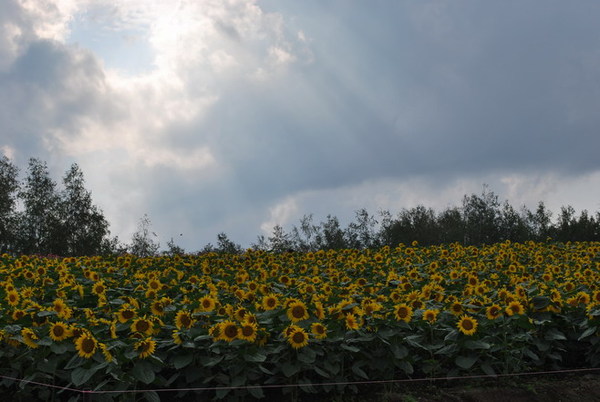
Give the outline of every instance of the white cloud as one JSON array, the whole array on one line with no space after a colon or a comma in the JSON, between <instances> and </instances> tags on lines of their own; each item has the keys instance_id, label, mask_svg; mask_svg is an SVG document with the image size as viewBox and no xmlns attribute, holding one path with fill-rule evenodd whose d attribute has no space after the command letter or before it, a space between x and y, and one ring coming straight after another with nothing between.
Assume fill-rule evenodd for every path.
<instances>
[{"instance_id":1,"label":"white cloud","mask_svg":"<svg viewBox=\"0 0 600 402\"><path fill-rule=\"evenodd\" d=\"M283 226L290 223L293 218L295 218L295 214L297 214L298 208L296 200L292 197L288 197L269 209L269 219L260 225L261 230L267 234L271 234L273 227L277 225Z\"/></svg>"}]
</instances>

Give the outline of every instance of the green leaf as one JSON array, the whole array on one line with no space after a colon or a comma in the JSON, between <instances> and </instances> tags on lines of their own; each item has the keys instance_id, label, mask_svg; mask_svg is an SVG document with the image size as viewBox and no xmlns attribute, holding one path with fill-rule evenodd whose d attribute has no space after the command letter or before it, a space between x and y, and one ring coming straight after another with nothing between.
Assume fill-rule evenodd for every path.
<instances>
[{"instance_id":1,"label":"green leaf","mask_svg":"<svg viewBox=\"0 0 600 402\"><path fill-rule=\"evenodd\" d=\"M356 353L360 351L361 350L357 347L349 345L342 343L340 346L341 348L351 352Z\"/></svg>"},{"instance_id":2,"label":"green leaf","mask_svg":"<svg viewBox=\"0 0 600 402\"><path fill-rule=\"evenodd\" d=\"M333 363L326 359L323 364L325 369L331 373L335 375L337 375L340 371L340 365L337 363Z\"/></svg>"},{"instance_id":3,"label":"green leaf","mask_svg":"<svg viewBox=\"0 0 600 402\"><path fill-rule=\"evenodd\" d=\"M579 341L589 336L594 334L597 330L598 329L594 327L590 327L582 333L582 335L578 338L578 342Z\"/></svg>"},{"instance_id":4,"label":"green leaf","mask_svg":"<svg viewBox=\"0 0 600 402\"><path fill-rule=\"evenodd\" d=\"M52 339L48 337L46 337L41 339L36 343L41 346L50 346L54 343Z\"/></svg>"},{"instance_id":5,"label":"green leaf","mask_svg":"<svg viewBox=\"0 0 600 402\"><path fill-rule=\"evenodd\" d=\"M71 373L71 380L75 386L80 386L86 383L93 375L96 371L97 370L92 370L83 368L81 367L76 367Z\"/></svg>"},{"instance_id":6,"label":"green leaf","mask_svg":"<svg viewBox=\"0 0 600 402\"><path fill-rule=\"evenodd\" d=\"M428 350L427 348L420 343L423 339L421 335L410 335L412 336L407 336L405 339L407 343L411 346L422 349Z\"/></svg>"},{"instance_id":7,"label":"green leaf","mask_svg":"<svg viewBox=\"0 0 600 402\"><path fill-rule=\"evenodd\" d=\"M132 375L138 380L145 384L149 384L153 382L155 378L155 374L152 369L152 365L142 360L138 360L135 364L132 370Z\"/></svg>"},{"instance_id":8,"label":"green leaf","mask_svg":"<svg viewBox=\"0 0 600 402\"><path fill-rule=\"evenodd\" d=\"M65 368L67 370L73 369L79 367L84 364L86 360L78 355L79 354L75 354L69 361L66 365Z\"/></svg>"},{"instance_id":9,"label":"green leaf","mask_svg":"<svg viewBox=\"0 0 600 402\"><path fill-rule=\"evenodd\" d=\"M173 358L173 364L174 368L178 370L191 364L194 358L194 354L189 353L188 354L178 355Z\"/></svg>"},{"instance_id":10,"label":"green leaf","mask_svg":"<svg viewBox=\"0 0 600 402\"><path fill-rule=\"evenodd\" d=\"M486 363L482 363L481 366L480 366L483 372L488 375L492 375L495 376L496 374L493 368L489 363L485 362Z\"/></svg>"},{"instance_id":11,"label":"green leaf","mask_svg":"<svg viewBox=\"0 0 600 402\"><path fill-rule=\"evenodd\" d=\"M414 371L414 369L411 363L405 360L402 360L398 361L398 360L394 362L395 366L399 368L401 370L406 374L408 375L412 375Z\"/></svg>"},{"instance_id":12,"label":"green leaf","mask_svg":"<svg viewBox=\"0 0 600 402\"><path fill-rule=\"evenodd\" d=\"M317 391L308 379L299 379L298 382L300 389L305 392L310 393L316 393Z\"/></svg>"},{"instance_id":13,"label":"green leaf","mask_svg":"<svg viewBox=\"0 0 600 402\"><path fill-rule=\"evenodd\" d=\"M490 349L491 345L489 343L479 340L476 341L472 340L467 340L464 344L464 348L471 350L476 350L480 349L485 350Z\"/></svg>"},{"instance_id":14,"label":"green leaf","mask_svg":"<svg viewBox=\"0 0 600 402\"><path fill-rule=\"evenodd\" d=\"M262 365L259 365L259 369L264 373L268 375L269 375L273 376L274 374L274 373L266 368Z\"/></svg>"},{"instance_id":15,"label":"green leaf","mask_svg":"<svg viewBox=\"0 0 600 402\"><path fill-rule=\"evenodd\" d=\"M456 353L458 350L458 346L455 344L449 344L451 345L447 345L440 349L435 352L435 354L444 355L450 355Z\"/></svg>"},{"instance_id":16,"label":"green leaf","mask_svg":"<svg viewBox=\"0 0 600 402\"><path fill-rule=\"evenodd\" d=\"M281 365L281 369L284 375L289 378L290 377L294 375L300 371L300 367L298 364L294 364L289 362L287 362Z\"/></svg>"},{"instance_id":17,"label":"green leaf","mask_svg":"<svg viewBox=\"0 0 600 402\"><path fill-rule=\"evenodd\" d=\"M221 389L223 388L216 390L216 398L219 399L223 399L230 391L230 389L229 388Z\"/></svg>"},{"instance_id":18,"label":"green leaf","mask_svg":"<svg viewBox=\"0 0 600 402\"><path fill-rule=\"evenodd\" d=\"M557 329L556 328L552 328L544 335L544 339L553 341L554 340L565 340L567 339L565 335Z\"/></svg>"},{"instance_id":19,"label":"green leaf","mask_svg":"<svg viewBox=\"0 0 600 402\"><path fill-rule=\"evenodd\" d=\"M528 348L524 348L523 351L524 354L529 357L535 361L538 361L539 359L538 355L536 354Z\"/></svg>"},{"instance_id":20,"label":"green leaf","mask_svg":"<svg viewBox=\"0 0 600 402\"><path fill-rule=\"evenodd\" d=\"M231 379L230 386L235 387L239 387L245 385L247 378L245 372L242 372L240 375L236 376Z\"/></svg>"},{"instance_id":21,"label":"green leaf","mask_svg":"<svg viewBox=\"0 0 600 402\"><path fill-rule=\"evenodd\" d=\"M68 350L68 346L66 344L62 343L52 343L50 346L50 350L55 354L59 355L64 353Z\"/></svg>"},{"instance_id":22,"label":"green leaf","mask_svg":"<svg viewBox=\"0 0 600 402\"><path fill-rule=\"evenodd\" d=\"M388 329L383 329L377 332L377 335L386 340L390 338L396 334L396 331L392 330L394 329L386 328Z\"/></svg>"},{"instance_id":23,"label":"green leaf","mask_svg":"<svg viewBox=\"0 0 600 402\"><path fill-rule=\"evenodd\" d=\"M409 353L408 349L404 346L399 344L391 344L390 349L396 359L401 359L405 358L408 354Z\"/></svg>"},{"instance_id":24,"label":"green leaf","mask_svg":"<svg viewBox=\"0 0 600 402\"><path fill-rule=\"evenodd\" d=\"M455 341L458 339L459 331L455 329L453 329L444 337L444 341Z\"/></svg>"},{"instance_id":25,"label":"green leaf","mask_svg":"<svg viewBox=\"0 0 600 402\"><path fill-rule=\"evenodd\" d=\"M369 378L367 374L361 369L357 363L355 363L352 367L352 369L353 373L360 377L361 377L368 380Z\"/></svg>"},{"instance_id":26,"label":"green leaf","mask_svg":"<svg viewBox=\"0 0 600 402\"><path fill-rule=\"evenodd\" d=\"M247 388L248 391L252 396L253 397L257 399L261 399L265 397L264 393L261 387L259 386L252 386Z\"/></svg>"},{"instance_id":27,"label":"green leaf","mask_svg":"<svg viewBox=\"0 0 600 402\"><path fill-rule=\"evenodd\" d=\"M143 395L148 402L160 402L160 398L157 392L153 391L147 391L143 393Z\"/></svg>"},{"instance_id":28,"label":"green leaf","mask_svg":"<svg viewBox=\"0 0 600 402\"><path fill-rule=\"evenodd\" d=\"M57 315L57 312L53 310L49 311L47 310L43 310L45 311L40 311L35 314L39 317L45 317L50 316Z\"/></svg>"},{"instance_id":29,"label":"green leaf","mask_svg":"<svg viewBox=\"0 0 600 402\"><path fill-rule=\"evenodd\" d=\"M250 362L255 362L260 363L266 361L267 356L265 354L258 352L254 352L256 353L249 353L244 355L244 360Z\"/></svg>"},{"instance_id":30,"label":"green leaf","mask_svg":"<svg viewBox=\"0 0 600 402\"><path fill-rule=\"evenodd\" d=\"M536 296L531 299L531 300L535 309L540 310L546 308L550 303L550 298L546 296Z\"/></svg>"},{"instance_id":31,"label":"green leaf","mask_svg":"<svg viewBox=\"0 0 600 402\"><path fill-rule=\"evenodd\" d=\"M469 356L458 356L455 360L456 365L464 369L470 369L477 360L478 359L477 357Z\"/></svg>"},{"instance_id":32,"label":"green leaf","mask_svg":"<svg viewBox=\"0 0 600 402\"><path fill-rule=\"evenodd\" d=\"M298 360L308 364L310 364L314 363L316 359L316 355L315 351L307 347L305 347L298 352Z\"/></svg>"},{"instance_id":33,"label":"green leaf","mask_svg":"<svg viewBox=\"0 0 600 402\"><path fill-rule=\"evenodd\" d=\"M328 373L322 369L317 366L315 366L314 369L315 372L323 377L327 378L331 378L330 377L329 373Z\"/></svg>"},{"instance_id":34,"label":"green leaf","mask_svg":"<svg viewBox=\"0 0 600 402\"><path fill-rule=\"evenodd\" d=\"M200 358L200 362L203 366L208 367L213 367L217 365L223 360L225 356L223 355L219 355L221 356L204 356Z\"/></svg>"}]
</instances>

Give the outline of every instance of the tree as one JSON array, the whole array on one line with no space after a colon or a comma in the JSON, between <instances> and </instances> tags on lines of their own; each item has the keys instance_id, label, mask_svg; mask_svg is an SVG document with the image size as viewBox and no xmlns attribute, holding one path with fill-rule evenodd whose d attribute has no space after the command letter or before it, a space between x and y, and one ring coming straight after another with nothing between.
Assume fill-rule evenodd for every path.
<instances>
[{"instance_id":1,"label":"tree","mask_svg":"<svg viewBox=\"0 0 600 402\"><path fill-rule=\"evenodd\" d=\"M64 190L61 194L60 207L59 209L63 236L61 246L63 255L77 256L98 254L101 250L103 239L109 234L108 223L104 217L101 210L92 204L91 193L85 189L83 173L77 164L73 164L63 177Z\"/></svg>"},{"instance_id":2,"label":"tree","mask_svg":"<svg viewBox=\"0 0 600 402\"><path fill-rule=\"evenodd\" d=\"M348 226L345 232L346 241L347 245L353 248L369 248L376 247L377 238L375 228L377 222L373 216L369 215L366 209L362 208L362 209L355 211L356 222L351 222Z\"/></svg>"},{"instance_id":3,"label":"tree","mask_svg":"<svg viewBox=\"0 0 600 402\"><path fill-rule=\"evenodd\" d=\"M227 235L223 231L217 235L217 246L216 251L218 252L230 254L242 254L242 249L240 245L236 243L229 239Z\"/></svg>"},{"instance_id":4,"label":"tree","mask_svg":"<svg viewBox=\"0 0 600 402\"><path fill-rule=\"evenodd\" d=\"M16 213L15 209L18 191L19 191L18 170L5 155L0 160L0 253L4 253L13 250L15 246L16 224Z\"/></svg>"},{"instance_id":5,"label":"tree","mask_svg":"<svg viewBox=\"0 0 600 402\"><path fill-rule=\"evenodd\" d=\"M331 215L327 215L326 221L321 223L320 233L317 235L316 242L318 249L342 249L348 247L345 237L344 232L341 228L338 218Z\"/></svg>"},{"instance_id":6,"label":"tree","mask_svg":"<svg viewBox=\"0 0 600 402\"><path fill-rule=\"evenodd\" d=\"M272 235L268 238L268 242L270 251L277 253L282 253L293 249L293 243L289 234L285 232L281 225L276 225L273 229Z\"/></svg>"},{"instance_id":7,"label":"tree","mask_svg":"<svg viewBox=\"0 0 600 402\"><path fill-rule=\"evenodd\" d=\"M551 233L551 219L552 213L546 209L544 202L540 201L537 208L535 213L532 213L528 210L526 216L527 217L526 221L529 228L530 233L530 237L534 240L540 241L544 241Z\"/></svg>"},{"instance_id":8,"label":"tree","mask_svg":"<svg viewBox=\"0 0 600 402\"><path fill-rule=\"evenodd\" d=\"M304 215L300 222L300 227L293 226L291 236L291 241L293 245L293 248L301 252L316 251L317 247L316 242L316 238L319 232L319 227L312 223L313 216L311 214L307 215Z\"/></svg>"},{"instance_id":9,"label":"tree","mask_svg":"<svg viewBox=\"0 0 600 402\"><path fill-rule=\"evenodd\" d=\"M528 228L526 222L526 218L520 215L506 200L500 213L499 226L500 240L509 240L515 242L522 242L528 239Z\"/></svg>"},{"instance_id":10,"label":"tree","mask_svg":"<svg viewBox=\"0 0 600 402\"><path fill-rule=\"evenodd\" d=\"M499 241L499 224L500 214L498 196L490 191L485 184L481 196L473 194L463 198L463 217L465 224L466 235L464 243L476 245L493 243Z\"/></svg>"},{"instance_id":11,"label":"tree","mask_svg":"<svg viewBox=\"0 0 600 402\"><path fill-rule=\"evenodd\" d=\"M438 228L438 238L441 243L445 243L447 244L457 242L464 242L465 238L465 225L461 211L458 207L453 207L445 210L439 214L436 220Z\"/></svg>"},{"instance_id":12,"label":"tree","mask_svg":"<svg viewBox=\"0 0 600 402\"><path fill-rule=\"evenodd\" d=\"M138 224L138 230L133 234L131 246L129 251L136 256L144 257L155 256L158 252L160 245L157 241L153 240L152 237L158 237L155 233L151 231L151 222L147 214L145 214L140 220Z\"/></svg>"},{"instance_id":13,"label":"tree","mask_svg":"<svg viewBox=\"0 0 600 402\"><path fill-rule=\"evenodd\" d=\"M28 168L28 175L23 186L19 192L19 198L23 201L24 210L18 214L19 225L18 250L23 254L44 253L50 253L57 254L60 250L59 244L61 235L59 205L60 199L56 189L56 184L49 176L47 165L39 159L30 158Z\"/></svg>"}]
</instances>

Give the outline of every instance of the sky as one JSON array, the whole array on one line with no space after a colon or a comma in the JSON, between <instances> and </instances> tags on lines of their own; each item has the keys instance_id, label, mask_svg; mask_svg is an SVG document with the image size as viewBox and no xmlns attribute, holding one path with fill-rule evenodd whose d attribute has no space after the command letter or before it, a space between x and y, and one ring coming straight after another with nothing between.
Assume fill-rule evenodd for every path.
<instances>
[{"instance_id":1,"label":"sky","mask_svg":"<svg viewBox=\"0 0 600 402\"><path fill-rule=\"evenodd\" d=\"M288 229L309 213L317 224L331 214L347 225L361 207L375 215L382 209L393 213L422 204L438 211L461 204L462 196L481 193L485 184L502 199L534 210L540 200L557 215L561 205L600 212L600 24L600 1L508 0L502 2L414 0L187 0L1 0L0 5L0 150L25 172L29 157L44 159L57 183L72 163L80 165L94 201L110 223L111 233L127 243L146 213L163 248L171 238L188 251L199 250L222 232L246 248L261 234L268 236L276 224Z\"/></svg>"}]
</instances>

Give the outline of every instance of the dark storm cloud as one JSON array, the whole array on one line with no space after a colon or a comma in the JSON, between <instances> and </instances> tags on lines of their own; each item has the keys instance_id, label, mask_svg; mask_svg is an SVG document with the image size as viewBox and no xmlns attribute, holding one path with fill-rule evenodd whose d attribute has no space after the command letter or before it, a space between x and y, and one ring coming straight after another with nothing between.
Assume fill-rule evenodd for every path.
<instances>
[{"instance_id":1,"label":"dark storm cloud","mask_svg":"<svg viewBox=\"0 0 600 402\"><path fill-rule=\"evenodd\" d=\"M280 91L260 95L242 91L244 110L235 109L236 119L221 123L221 131L240 133L254 132L248 148L230 150L242 182L257 186L260 177L276 192L349 184L383 176L406 177L416 172L433 175L498 170L554 170L576 174L599 168L594 149L600 148L600 137L596 134L600 119L593 106L600 106L600 30L596 24L600 6L593 2L570 4L550 2L541 7L539 2L426 2L371 2L365 5L340 3L333 10L315 3L289 6L297 15L287 15L309 36L315 55L315 65L296 69L297 78L313 86L314 108L325 107L328 115L311 118L311 111L294 104L298 89L292 85L280 85ZM236 108L225 96L222 101L223 109Z\"/></svg>"},{"instance_id":2,"label":"dark storm cloud","mask_svg":"<svg viewBox=\"0 0 600 402\"><path fill-rule=\"evenodd\" d=\"M250 10L244 2L232 3L210 17L216 34L201 29L180 37L201 42L177 44L185 54L169 54L173 76L164 82L126 80L113 87L94 51L38 39L34 33L36 21L13 1L0 3L0 54L5 62L0 61L0 146L9 145L24 157L40 154L61 157L61 148L53 145L58 131L65 139L81 140L87 121L95 122L98 134L113 131L112 122L122 122L123 146L115 136L113 145L94 156L99 161L95 175L98 194L110 187L108 201L130 202L113 208L122 222L149 213L164 245L169 235L185 234L190 249L213 239L222 230L245 242L266 221L273 206L287 203L300 216L316 209L337 214L341 197L362 201L387 192L404 197L396 188L413 180L429 183L422 194L435 194L439 185L481 180L482 176L500 182L508 174L516 184L536 181L528 176L545 172L556 175L556 189L564 178L588 176L599 170L600 128L600 2L508 1L414 1L324 2L315 0L279 2L261 0L256 3L263 13L278 12L283 18ZM206 149L210 156L194 165L193 150ZM22 36L14 37L7 21L20 27Z\"/></svg>"}]
</instances>

